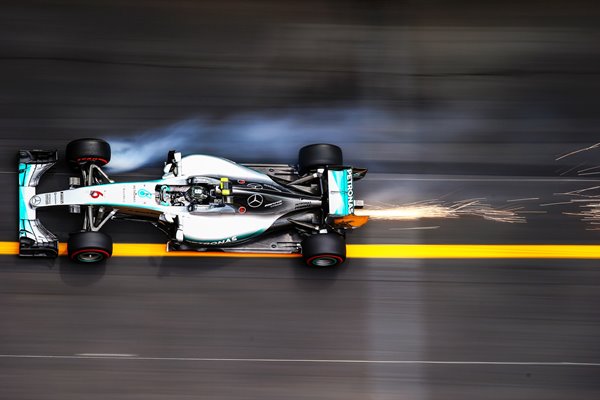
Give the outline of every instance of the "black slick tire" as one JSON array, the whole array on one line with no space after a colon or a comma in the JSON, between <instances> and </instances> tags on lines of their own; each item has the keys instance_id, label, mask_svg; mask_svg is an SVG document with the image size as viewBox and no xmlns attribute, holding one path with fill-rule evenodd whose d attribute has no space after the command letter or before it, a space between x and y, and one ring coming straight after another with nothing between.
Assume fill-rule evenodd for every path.
<instances>
[{"instance_id":1,"label":"black slick tire","mask_svg":"<svg viewBox=\"0 0 600 400\"><path fill-rule=\"evenodd\" d=\"M107 165L111 158L111 149L109 143L101 139L88 138L71 141L66 148L66 159L70 166L75 169L79 169L83 165L90 163L100 166Z\"/></svg>"},{"instance_id":2,"label":"black slick tire","mask_svg":"<svg viewBox=\"0 0 600 400\"><path fill-rule=\"evenodd\" d=\"M343 165L343 154L341 148L335 145L329 144L312 144L302 147L299 151L299 161L298 165L300 174L305 174L309 172L328 165Z\"/></svg>"},{"instance_id":3,"label":"black slick tire","mask_svg":"<svg viewBox=\"0 0 600 400\"><path fill-rule=\"evenodd\" d=\"M302 255L305 263L310 266L315 267L331 267L342 264L346 258L346 245L344 237L335 233L327 233L325 234L314 234L304 239L301 244L302 248Z\"/></svg>"},{"instance_id":4,"label":"black slick tire","mask_svg":"<svg viewBox=\"0 0 600 400\"><path fill-rule=\"evenodd\" d=\"M68 255L71 260L76 262L89 264L101 262L111 257L113 248L112 238L106 234L101 232L79 232L71 234L71 235L68 241Z\"/></svg>"}]
</instances>

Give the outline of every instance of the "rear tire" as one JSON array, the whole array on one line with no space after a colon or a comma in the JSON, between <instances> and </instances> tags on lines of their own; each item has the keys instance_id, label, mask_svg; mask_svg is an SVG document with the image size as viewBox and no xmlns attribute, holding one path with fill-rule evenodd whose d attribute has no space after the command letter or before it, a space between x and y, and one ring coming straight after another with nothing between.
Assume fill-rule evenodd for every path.
<instances>
[{"instance_id":1,"label":"rear tire","mask_svg":"<svg viewBox=\"0 0 600 400\"><path fill-rule=\"evenodd\" d=\"M321 168L328 165L343 165L343 154L341 148L335 145L329 144L312 144L301 148L299 152L299 172L302 174Z\"/></svg>"},{"instance_id":2,"label":"rear tire","mask_svg":"<svg viewBox=\"0 0 600 400\"><path fill-rule=\"evenodd\" d=\"M302 253L304 261L310 266L315 267L331 267L342 264L346 258L346 246L344 237L335 233L329 233L325 234L315 234L308 237L302 241Z\"/></svg>"},{"instance_id":3,"label":"rear tire","mask_svg":"<svg viewBox=\"0 0 600 400\"><path fill-rule=\"evenodd\" d=\"M69 258L73 261L81 263L96 263L101 262L111 257L113 246L112 238L106 234L101 232L79 232L71 234L67 245Z\"/></svg>"},{"instance_id":4,"label":"rear tire","mask_svg":"<svg viewBox=\"0 0 600 400\"><path fill-rule=\"evenodd\" d=\"M75 169L79 169L86 164L92 163L98 166L104 166L110 161L111 155L111 149L109 143L101 139L87 138L71 141L66 148L66 158L69 164Z\"/></svg>"}]
</instances>

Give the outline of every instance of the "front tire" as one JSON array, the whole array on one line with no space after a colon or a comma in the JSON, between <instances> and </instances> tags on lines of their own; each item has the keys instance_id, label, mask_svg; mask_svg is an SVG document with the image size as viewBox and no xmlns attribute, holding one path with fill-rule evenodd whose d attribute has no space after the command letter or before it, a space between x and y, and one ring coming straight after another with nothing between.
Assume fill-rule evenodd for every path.
<instances>
[{"instance_id":1,"label":"front tire","mask_svg":"<svg viewBox=\"0 0 600 400\"><path fill-rule=\"evenodd\" d=\"M303 258L307 265L314 267L331 267L342 264L346 258L346 246L344 237L335 233L328 233L324 234L315 234L308 237L301 242Z\"/></svg>"},{"instance_id":2,"label":"front tire","mask_svg":"<svg viewBox=\"0 0 600 400\"><path fill-rule=\"evenodd\" d=\"M111 257L113 246L112 238L106 234L101 232L79 232L71 234L67 245L69 258L73 261L81 263L96 263L101 262Z\"/></svg>"},{"instance_id":3,"label":"front tire","mask_svg":"<svg viewBox=\"0 0 600 400\"><path fill-rule=\"evenodd\" d=\"M72 141L66 146L66 158L69 164L75 169L79 169L84 165L91 163L100 166L104 166L110 161L111 155L111 149L109 143L101 139L89 138Z\"/></svg>"},{"instance_id":4,"label":"front tire","mask_svg":"<svg viewBox=\"0 0 600 400\"><path fill-rule=\"evenodd\" d=\"M302 174L330 165L343 165L343 154L341 148L335 145L329 144L312 144L301 148L299 152L299 172Z\"/></svg>"}]
</instances>

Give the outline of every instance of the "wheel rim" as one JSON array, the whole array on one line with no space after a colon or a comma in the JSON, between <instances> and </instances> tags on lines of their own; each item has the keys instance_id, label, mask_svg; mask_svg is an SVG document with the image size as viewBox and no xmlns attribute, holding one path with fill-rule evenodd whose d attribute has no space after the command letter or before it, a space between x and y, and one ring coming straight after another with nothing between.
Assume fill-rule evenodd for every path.
<instances>
[{"instance_id":1,"label":"wheel rim","mask_svg":"<svg viewBox=\"0 0 600 400\"><path fill-rule=\"evenodd\" d=\"M101 261L104 257L102 253L94 251L86 251L77 255L77 260L84 263L90 263L97 262Z\"/></svg>"},{"instance_id":2,"label":"wheel rim","mask_svg":"<svg viewBox=\"0 0 600 400\"><path fill-rule=\"evenodd\" d=\"M319 267L326 267L335 265L339 262L338 259L337 259L333 257L329 257L325 256L326 257L322 257L316 258L311 261L312 265Z\"/></svg>"}]
</instances>

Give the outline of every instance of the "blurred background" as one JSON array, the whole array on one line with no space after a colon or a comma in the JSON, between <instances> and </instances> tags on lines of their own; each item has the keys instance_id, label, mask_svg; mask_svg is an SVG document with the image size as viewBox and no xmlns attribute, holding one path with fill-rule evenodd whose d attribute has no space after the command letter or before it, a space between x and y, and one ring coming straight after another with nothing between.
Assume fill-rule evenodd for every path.
<instances>
[{"instance_id":1,"label":"blurred background","mask_svg":"<svg viewBox=\"0 0 600 400\"><path fill-rule=\"evenodd\" d=\"M553 175L556 169L555 156L585 143L595 143L597 129L600 52L598 45L598 9L593 1L501 1L495 2L447 1L105 1L4 1L0 18L1 88L0 118L3 145L16 148L50 134L57 145L82 136L155 140L174 134L185 139L142 149L161 156L173 143L183 150L214 152L236 159L261 160L266 156L288 161L300 145L322 139L342 144L349 158L380 172L527 175Z\"/></svg>"},{"instance_id":2,"label":"blurred background","mask_svg":"<svg viewBox=\"0 0 600 400\"><path fill-rule=\"evenodd\" d=\"M452 220L374 221L348 238L349 243L597 243L599 233L581 220L581 204L547 205L571 201L567 193L599 185L594 175L600 150L591 150L558 160L561 155L598 143L600 75L600 10L596 1L562 0L532 1L268 1L5 0L0 3L0 175L5 191L0 241L16 240L15 154L19 148L59 148L80 137L100 137L112 142L111 173L120 180L157 177L168 149L219 155L242 162L294 162L299 146L318 141L342 145L347 163L371 169L357 190L370 206L394 206L431 200L453 202L476 198L496 209L518 206L527 224L499 223L468 215ZM65 261L25 261L3 256L0 265L0 349L3 354L56 355L88 353L121 353L168 357L190 357L599 362L600 276L595 262L515 260L495 261L351 260L344 269L317 274L300 268L293 260L256 260L114 259L109 266L82 272ZM254 365L94 360L0 359L0 398L140 398L300 398L355 399L599 398L598 367L480 367L432 365ZM117 242L164 242L162 235L143 226L114 223L106 227ZM46 224L64 240L81 222L61 211L44 214ZM60 163L42 184L47 190L66 186L67 168Z\"/></svg>"}]
</instances>

